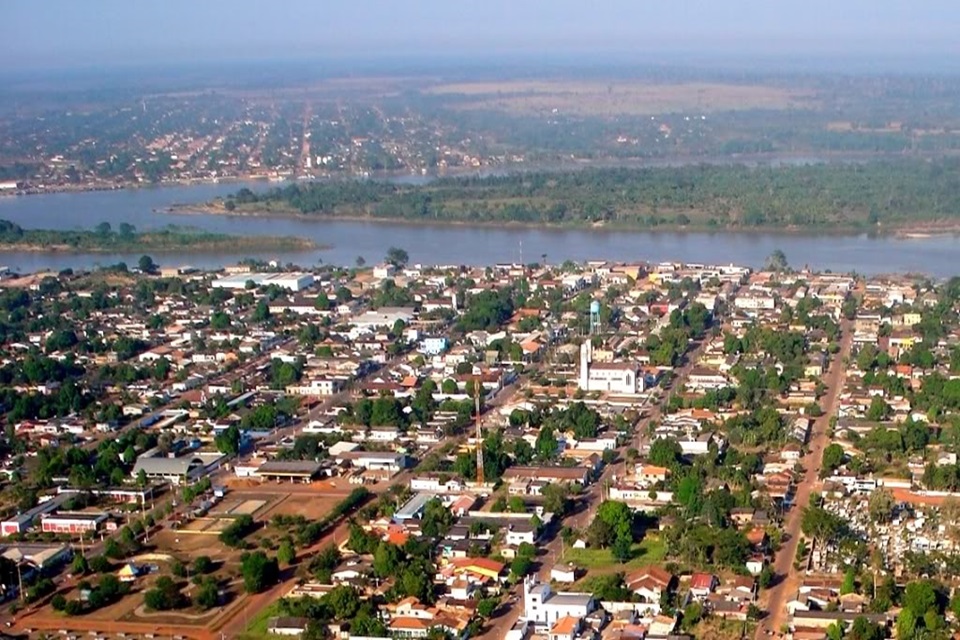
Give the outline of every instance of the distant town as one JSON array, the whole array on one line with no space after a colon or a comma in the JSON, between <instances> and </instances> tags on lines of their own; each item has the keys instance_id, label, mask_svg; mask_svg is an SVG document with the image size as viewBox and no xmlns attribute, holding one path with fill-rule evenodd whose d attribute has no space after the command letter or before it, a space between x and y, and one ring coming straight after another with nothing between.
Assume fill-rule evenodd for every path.
<instances>
[{"instance_id":1,"label":"distant town","mask_svg":"<svg viewBox=\"0 0 960 640\"><path fill-rule=\"evenodd\" d=\"M3 624L30 637L153 638L454 638L590 640L776 637L800 640L948 637L958 622L960 597L951 595L960 566L960 282L794 270L780 251L762 268L673 262L500 264L472 267L415 264L396 246L376 265L300 267L253 261L213 272L156 263L146 255L136 267L5 275L0 280L0 409L3 413L0 572Z\"/></svg>"}]
</instances>

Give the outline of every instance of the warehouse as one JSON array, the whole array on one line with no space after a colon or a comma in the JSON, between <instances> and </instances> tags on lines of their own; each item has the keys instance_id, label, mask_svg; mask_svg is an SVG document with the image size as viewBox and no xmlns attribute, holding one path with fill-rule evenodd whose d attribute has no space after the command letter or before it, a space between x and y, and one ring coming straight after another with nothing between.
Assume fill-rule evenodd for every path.
<instances>
[{"instance_id":1,"label":"warehouse","mask_svg":"<svg viewBox=\"0 0 960 640\"><path fill-rule=\"evenodd\" d=\"M238 290L247 289L247 282L253 282L256 287L273 285L285 289L296 292L309 288L314 284L314 278L312 274L300 272L278 273L251 272L228 275L215 280L210 284L214 288L221 288Z\"/></svg>"}]
</instances>

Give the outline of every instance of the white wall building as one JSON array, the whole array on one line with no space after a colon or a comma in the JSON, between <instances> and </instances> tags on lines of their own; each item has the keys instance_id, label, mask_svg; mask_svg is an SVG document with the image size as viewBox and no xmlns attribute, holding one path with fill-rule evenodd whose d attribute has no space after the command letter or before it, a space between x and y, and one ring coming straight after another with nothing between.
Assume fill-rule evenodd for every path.
<instances>
[{"instance_id":1,"label":"white wall building","mask_svg":"<svg viewBox=\"0 0 960 640\"><path fill-rule=\"evenodd\" d=\"M524 581L524 619L532 623L538 632L545 633L561 618L568 616L582 618L593 612L597 606L592 594L582 593L554 593L549 583L541 583L533 576L528 576Z\"/></svg>"},{"instance_id":2,"label":"white wall building","mask_svg":"<svg viewBox=\"0 0 960 640\"><path fill-rule=\"evenodd\" d=\"M580 346L580 363L578 385L581 390L588 392L597 391L625 395L635 395L644 391L644 378L638 366L634 363L619 362L609 363L593 362L593 352L591 343L588 339Z\"/></svg>"}]
</instances>

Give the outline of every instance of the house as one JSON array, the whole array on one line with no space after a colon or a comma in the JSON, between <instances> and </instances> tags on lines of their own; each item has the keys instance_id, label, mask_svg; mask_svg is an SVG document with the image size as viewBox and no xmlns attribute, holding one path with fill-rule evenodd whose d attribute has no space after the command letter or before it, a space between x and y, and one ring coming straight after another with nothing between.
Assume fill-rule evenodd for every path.
<instances>
[{"instance_id":1,"label":"house","mask_svg":"<svg viewBox=\"0 0 960 640\"><path fill-rule=\"evenodd\" d=\"M293 637L300 637L306 630L309 621L308 618L284 616L282 617L274 617L269 619L267 627L267 633L273 635L277 635Z\"/></svg>"},{"instance_id":2,"label":"house","mask_svg":"<svg viewBox=\"0 0 960 640\"><path fill-rule=\"evenodd\" d=\"M626 575L624 581L627 589L639 596L640 603L646 606L638 607L638 610L645 610L655 614L659 613L661 599L664 593L670 589L673 578L672 574L658 567L651 566L637 570Z\"/></svg>"},{"instance_id":3,"label":"house","mask_svg":"<svg viewBox=\"0 0 960 640\"><path fill-rule=\"evenodd\" d=\"M640 463L635 466L635 481L639 488L648 488L660 482L665 482L668 478L670 473L669 469L649 464Z\"/></svg>"},{"instance_id":4,"label":"house","mask_svg":"<svg viewBox=\"0 0 960 640\"><path fill-rule=\"evenodd\" d=\"M580 570L576 566L572 564L558 564L551 569L550 578L551 582L566 583L572 583L576 582Z\"/></svg>"},{"instance_id":5,"label":"house","mask_svg":"<svg viewBox=\"0 0 960 640\"><path fill-rule=\"evenodd\" d=\"M549 634L549 640L575 640L579 633L582 622L581 618L573 616L565 616L557 620L550 629Z\"/></svg>"},{"instance_id":6,"label":"house","mask_svg":"<svg viewBox=\"0 0 960 640\"><path fill-rule=\"evenodd\" d=\"M706 599L715 589L719 582L716 576L712 574L702 573L696 573L691 576L689 590L692 597L702 600Z\"/></svg>"}]
</instances>

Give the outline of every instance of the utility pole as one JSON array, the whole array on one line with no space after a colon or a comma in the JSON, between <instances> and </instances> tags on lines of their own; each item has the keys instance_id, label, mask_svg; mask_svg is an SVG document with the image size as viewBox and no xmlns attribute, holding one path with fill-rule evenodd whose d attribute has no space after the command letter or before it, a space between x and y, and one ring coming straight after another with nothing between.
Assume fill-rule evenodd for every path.
<instances>
[{"instance_id":1,"label":"utility pole","mask_svg":"<svg viewBox=\"0 0 960 640\"><path fill-rule=\"evenodd\" d=\"M22 557L17 560L18 586L19 594L21 603L25 602L25 595L23 586L22 573Z\"/></svg>"},{"instance_id":2,"label":"utility pole","mask_svg":"<svg viewBox=\"0 0 960 640\"><path fill-rule=\"evenodd\" d=\"M475 379L474 382L475 407L476 411L476 449L477 481L479 486L484 485L484 467L482 443L481 411L480 410L480 389L482 385L479 379Z\"/></svg>"}]
</instances>

